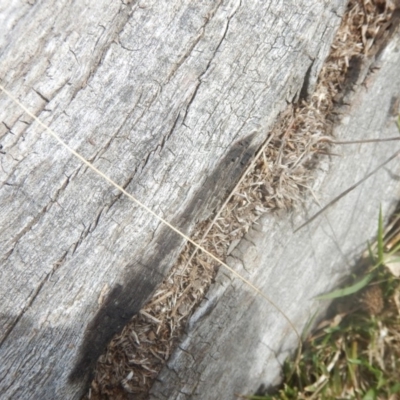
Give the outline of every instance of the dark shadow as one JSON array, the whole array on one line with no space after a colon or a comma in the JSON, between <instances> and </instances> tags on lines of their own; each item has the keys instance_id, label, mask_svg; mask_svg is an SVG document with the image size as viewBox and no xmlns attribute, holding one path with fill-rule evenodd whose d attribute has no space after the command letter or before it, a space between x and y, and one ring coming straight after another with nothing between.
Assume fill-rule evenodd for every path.
<instances>
[{"instance_id":1,"label":"dark shadow","mask_svg":"<svg viewBox=\"0 0 400 400\"><path fill-rule=\"evenodd\" d=\"M184 242L183 238L166 226L161 226L155 238L149 247L145 249L143 259L125 267L125 284L114 287L97 313L87 326L83 342L78 353L78 359L69 377L69 381L74 384L83 380L86 388L92 379L93 370L98 358L104 351L107 345L115 334L121 331L134 315L139 312L175 261ZM210 214L235 186L249 160L255 153L256 147L251 145L254 134L245 140L237 142L216 168L214 173L207 178L202 188L182 213L171 223L182 231L186 233L194 222L204 218L205 213ZM223 181L226 192L222 192L220 186ZM140 269L134 267L138 264L142 265Z\"/></svg>"}]
</instances>

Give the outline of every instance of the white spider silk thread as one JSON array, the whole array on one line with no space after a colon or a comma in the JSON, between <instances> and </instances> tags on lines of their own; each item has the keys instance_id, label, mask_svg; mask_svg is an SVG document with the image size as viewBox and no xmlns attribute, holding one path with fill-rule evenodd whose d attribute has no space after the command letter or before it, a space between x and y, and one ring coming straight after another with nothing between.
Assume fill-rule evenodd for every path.
<instances>
[{"instance_id":1,"label":"white spider silk thread","mask_svg":"<svg viewBox=\"0 0 400 400\"><path fill-rule=\"evenodd\" d=\"M241 280L262 297L278 311L287 321L295 333L301 347L301 337L297 330L291 321L279 306L248 280L241 275L203 247L191 239L178 229L176 228L163 218L158 215L148 207L137 199L123 188L102 172L93 165L61 139L55 132L31 112L16 98L0 84L0 89L16 104L26 113L36 121L40 125L55 139L66 149L84 164L98 175L125 195L132 201L145 210L176 233L186 240L198 249L202 251L219 264L224 267Z\"/></svg>"}]
</instances>

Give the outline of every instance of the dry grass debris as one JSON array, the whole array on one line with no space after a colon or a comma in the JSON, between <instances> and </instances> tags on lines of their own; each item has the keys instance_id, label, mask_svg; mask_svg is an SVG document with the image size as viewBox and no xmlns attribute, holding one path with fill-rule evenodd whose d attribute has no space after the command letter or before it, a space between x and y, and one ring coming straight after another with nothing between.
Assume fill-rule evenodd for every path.
<instances>
[{"instance_id":1,"label":"dry grass debris","mask_svg":"<svg viewBox=\"0 0 400 400\"><path fill-rule=\"evenodd\" d=\"M369 314L373 315L377 315L382 312L384 305L383 294L381 289L379 285L375 285L367 288L362 298L362 303L365 309Z\"/></svg>"},{"instance_id":2,"label":"dry grass debris","mask_svg":"<svg viewBox=\"0 0 400 400\"><path fill-rule=\"evenodd\" d=\"M218 214L198 227L191 238L221 259L225 259L227 255L248 230L252 223L263 213L277 209L288 209L301 202L304 191L309 190L312 179L312 171L320 154L329 154L328 140L331 129L333 108L345 89L356 58L360 59L371 52L375 41L381 38L387 28L394 5L387 1L351 0L333 45L331 52L321 72L315 91L308 100L289 108L280 118L251 169L241 181ZM153 381L171 354L184 329L185 323L190 315L203 298L215 275L217 267L214 262L188 244L168 276L156 291L153 297L122 331L113 338L104 354L99 358L90 390L86 399L107 399L146 398Z\"/></svg>"}]
</instances>

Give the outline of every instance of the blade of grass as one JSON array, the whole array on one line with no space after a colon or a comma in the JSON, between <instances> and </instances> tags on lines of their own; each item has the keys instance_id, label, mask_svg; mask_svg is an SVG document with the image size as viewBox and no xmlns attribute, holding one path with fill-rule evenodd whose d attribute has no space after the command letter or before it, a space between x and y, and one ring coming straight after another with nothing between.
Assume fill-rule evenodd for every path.
<instances>
[{"instance_id":1,"label":"blade of grass","mask_svg":"<svg viewBox=\"0 0 400 400\"><path fill-rule=\"evenodd\" d=\"M379 264L383 264L384 260L384 246L383 241L384 237L383 230L383 223L382 208L381 206L379 211L378 228L377 240L378 254L378 262Z\"/></svg>"},{"instance_id":2,"label":"blade of grass","mask_svg":"<svg viewBox=\"0 0 400 400\"><path fill-rule=\"evenodd\" d=\"M381 164L376 167L376 168L366 175L360 180L337 196L304 223L294 230L294 234L295 233L307 225L314 220L323 213L334 204L346 195L356 188L370 177L395 158L400 155L400 149L391 156Z\"/></svg>"},{"instance_id":3,"label":"blade of grass","mask_svg":"<svg viewBox=\"0 0 400 400\"><path fill-rule=\"evenodd\" d=\"M388 255L392 255L399 251L400 249L400 243L392 249L388 254Z\"/></svg>"},{"instance_id":4,"label":"blade of grass","mask_svg":"<svg viewBox=\"0 0 400 400\"><path fill-rule=\"evenodd\" d=\"M369 256L372 262L375 263L376 257L375 257L373 252L372 247L369 241L368 242L368 250Z\"/></svg>"},{"instance_id":5,"label":"blade of grass","mask_svg":"<svg viewBox=\"0 0 400 400\"><path fill-rule=\"evenodd\" d=\"M320 310L318 308L308 320L301 334L302 340L303 341L305 341L308 336L309 336L310 332L315 320L318 315Z\"/></svg>"},{"instance_id":6,"label":"blade of grass","mask_svg":"<svg viewBox=\"0 0 400 400\"><path fill-rule=\"evenodd\" d=\"M340 289L315 297L316 300L328 300L347 296L355 293L366 287L373 277L372 273L365 275L364 277L354 284L350 286Z\"/></svg>"},{"instance_id":7,"label":"blade of grass","mask_svg":"<svg viewBox=\"0 0 400 400\"><path fill-rule=\"evenodd\" d=\"M371 389L363 396L362 400L376 400L376 394L374 389Z\"/></svg>"},{"instance_id":8,"label":"blade of grass","mask_svg":"<svg viewBox=\"0 0 400 400\"><path fill-rule=\"evenodd\" d=\"M394 385L390 388L390 393L392 394L399 393L400 391L400 383L398 383Z\"/></svg>"}]
</instances>

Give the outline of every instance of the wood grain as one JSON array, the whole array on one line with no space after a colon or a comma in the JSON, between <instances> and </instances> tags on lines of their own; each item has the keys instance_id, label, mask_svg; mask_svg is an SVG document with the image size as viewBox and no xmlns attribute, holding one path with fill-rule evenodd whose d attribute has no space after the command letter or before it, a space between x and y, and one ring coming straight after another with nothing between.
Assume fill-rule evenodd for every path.
<instances>
[{"instance_id":1,"label":"wood grain","mask_svg":"<svg viewBox=\"0 0 400 400\"><path fill-rule=\"evenodd\" d=\"M321 205L310 195L305 204L292 214L266 214L257 221L247 235L232 252L228 262L230 266L254 283L285 311L300 333L314 316L321 318L329 303L313 299L336 288L348 275L368 243L376 237L380 205L386 218L393 212L400 198L400 166L399 155L356 188L333 204L314 220L296 232L298 227L346 189L366 176L378 166L400 150L400 143L388 142L335 146L331 151L341 156L323 159L315 173L315 182L312 189ZM293 330L279 313L239 281L221 269L206 298L188 322L186 335L160 374L151 391L151 399L236 399L238 394L253 395L261 386L270 387L279 383L282 365L286 357L294 352L298 343ZM363 71L364 78L354 87L352 96L348 98L350 106L342 109L341 122L334 130L334 135L340 140L357 140L394 137L400 135L392 111L394 101L400 92L400 76L397 69L400 64L400 35L396 34L371 67Z\"/></svg>"},{"instance_id":2,"label":"wood grain","mask_svg":"<svg viewBox=\"0 0 400 400\"><path fill-rule=\"evenodd\" d=\"M266 137L279 112L300 95L307 74L307 87L311 88L327 53L344 7L344 0L330 2L308 1L265 2L259 1L98 1L76 2L60 1L28 2L15 0L1 5L0 16L5 34L0 37L0 77L2 84L74 149L153 210L189 234L195 224L210 215L237 180L249 159ZM78 399L84 392L93 364L107 342L145 302L176 259L183 244L182 240L125 198L80 163L3 94L0 98L0 142L2 146L0 177L0 256L1 260L0 393L2 398ZM97 304L108 286L109 291L103 303Z\"/></svg>"}]
</instances>

